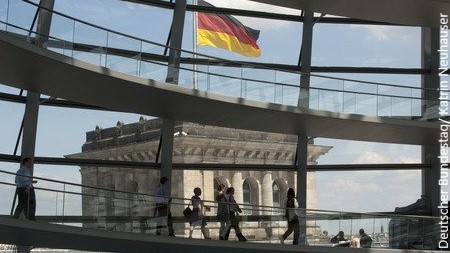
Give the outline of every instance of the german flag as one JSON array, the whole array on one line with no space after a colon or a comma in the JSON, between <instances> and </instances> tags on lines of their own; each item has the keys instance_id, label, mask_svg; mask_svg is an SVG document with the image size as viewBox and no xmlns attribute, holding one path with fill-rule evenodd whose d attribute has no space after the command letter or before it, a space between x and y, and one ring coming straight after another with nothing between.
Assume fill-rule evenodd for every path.
<instances>
[{"instance_id":1,"label":"german flag","mask_svg":"<svg viewBox=\"0 0 450 253\"><path fill-rule=\"evenodd\" d=\"M198 24L197 39L198 45L210 46L224 49L241 54L242 55L252 57L259 57L261 53L260 49L256 42L259 37L259 31L245 26L235 18L229 15L209 13L202 13L198 12ZM214 6L202 0L198 0L198 5L203 6Z\"/></svg>"}]
</instances>

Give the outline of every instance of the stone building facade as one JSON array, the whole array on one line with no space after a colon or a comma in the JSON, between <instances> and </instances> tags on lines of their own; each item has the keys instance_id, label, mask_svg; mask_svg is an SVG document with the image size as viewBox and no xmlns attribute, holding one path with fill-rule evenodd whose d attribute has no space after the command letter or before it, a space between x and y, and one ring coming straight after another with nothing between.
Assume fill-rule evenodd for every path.
<instances>
[{"instance_id":1,"label":"stone building facade","mask_svg":"<svg viewBox=\"0 0 450 253\"><path fill-rule=\"evenodd\" d=\"M182 122L176 122L173 149L173 163L192 164L234 164L271 165L293 165L295 157L297 137L290 135L260 132L202 125ZM213 201L218 183L235 188L235 198L238 203L267 206L279 206L283 200L289 187L296 187L296 172L290 171L265 171L257 170L253 171L239 170L199 170L194 167L186 166L186 170L172 170L172 196L180 198L192 198L194 187L199 187L203 190L202 199ZM147 120L141 117L137 123L125 124L119 121L115 127L103 129L97 126L95 130L86 134L86 141L82 148L82 152L67 157L78 158L155 162L159 143L162 120L158 119ZM88 166L81 166L82 184L131 192L153 194L159 183L159 169L134 169ZM90 216L107 211L108 206L99 199L85 196L82 201L83 215ZM151 207L146 209L128 200L127 204L115 206L114 215L151 215ZM307 205L308 209L314 209L316 204L316 185L314 172L308 172ZM317 164L317 159L328 152L332 147L309 144L308 149L308 164ZM176 216L180 215L186 205L172 206L172 213ZM244 210L244 213L253 215L270 214L271 211ZM213 207L206 215L216 215ZM97 194L91 189L84 189L83 192ZM127 229L125 225L121 225L120 229Z\"/></svg>"}]
</instances>

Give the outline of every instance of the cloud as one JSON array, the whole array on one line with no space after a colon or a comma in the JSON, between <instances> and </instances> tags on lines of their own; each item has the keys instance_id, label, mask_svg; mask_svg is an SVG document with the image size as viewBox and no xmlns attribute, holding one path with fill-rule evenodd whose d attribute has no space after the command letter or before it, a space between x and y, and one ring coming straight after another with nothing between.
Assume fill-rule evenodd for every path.
<instances>
[{"instance_id":1,"label":"cloud","mask_svg":"<svg viewBox=\"0 0 450 253\"><path fill-rule=\"evenodd\" d=\"M395 175L395 181L400 182L405 182L411 180L419 180L420 178L420 173L416 173L406 170L405 170L394 171Z\"/></svg>"},{"instance_id":2,"label":"cloud","mask_svg":"<svg viewBox=\"0 0 450 253\"><path fill-rule=\"evenodd\" d=\"M339 179L334 182L329 183L328 182L327 187L336 191L345 192L349 194L352 194L364 191L365 192L379 192L383 191L381 186L377 184L372 182L368 183L364 182L358 182L354 180L346 179Z\"/></svg>"},{"instance_id":3,"label":"cloud","mask_svg":"<svg viewBox=\"0 0 450 253\"><path fill-rule=\"evenodd\" d=\"M377 152L371 151L365 151L353 162L356 164L369 164L386 163L390 163L391 161L392 160L388 157Z\"/></svg>"},{"instance_id":4,"label":"cloud","mask_svg":"<svg viewBox=\"0 0 450 253\"><path fill-rule=\"evenodd\" d=\"M320 172L317 176L317 209L351 211L357 212L392 211L397 207L405 206L415 202L420 196L420 187L421 171L383 171L358 171L332 172ZM371 157L377 157L376 155Z\"/></svg>"},{"instance_id":5,"label":"cloud","mask_svg":"<svg viewBox=\"0 0 450 253\"><path fill-rule=\"evenodd\" d=\"M229 8L247 10L253 10L257 11L275 13L295 15L300 15L300 10L293 9L287 8L266 4L258 3L250 1L244 0L230 0L226 1L220 0L208 0L209 3L217 7ZM255 29L274 30L282 28L286 28L292 25L296 25L296 22L276 20L272 19L268 19L247 17L235 16L237 19L247 26Z\"/></svg>"},{"instance_id":6,"label":"cloud","mask_svg":"<svg viewBox=\"0 0 450 253\"><path fill-rule=\"evenodd\" d=\"M255 2L246 0L230 0L226 1L220 0L208 0L209 3L217 7L230 8L240 9L247 10L252 10L264 12L277 13L282 14L299 15L301 11L300 10L283 7L268 4L260 3Z\"/></svg>"},{"instance_id":7,"label":"cloud","mask_svg":"<svg viewBox=\"0 0 450 253\"><path fill-rule=\"evenodd\" d=\"M392 26L372 25L349 25L353 29L358 29L367 33L366 39L369 40L382 41L401 40L407 42L414 41L418 39L415 32L419 28L401 27Z\"/></svg>"}]
</instances>

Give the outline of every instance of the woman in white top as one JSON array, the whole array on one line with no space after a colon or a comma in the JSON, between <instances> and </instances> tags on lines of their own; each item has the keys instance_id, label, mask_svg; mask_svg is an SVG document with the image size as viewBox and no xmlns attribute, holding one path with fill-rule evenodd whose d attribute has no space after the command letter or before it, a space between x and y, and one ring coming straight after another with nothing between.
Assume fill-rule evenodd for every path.
<instances>
[{"instance_id":1,"label":"woman in white top","mask_svg":"<svg viewBox=\"0 0 450 253\"><path fill-rule=\"evenodd\" d=\"M191 201L193 208L189 223L190 225L189 234L189 238L192 238L193 229L200 224L202 233L203 234L205 239L211 239L209 236L205 226L207 225L206 220L203 214L204 210L204 207L203 202L200 197L201 193L201 189L197 187L197 188L194 189L194 196L192 196Z\"/></svg>"}]
</instances>

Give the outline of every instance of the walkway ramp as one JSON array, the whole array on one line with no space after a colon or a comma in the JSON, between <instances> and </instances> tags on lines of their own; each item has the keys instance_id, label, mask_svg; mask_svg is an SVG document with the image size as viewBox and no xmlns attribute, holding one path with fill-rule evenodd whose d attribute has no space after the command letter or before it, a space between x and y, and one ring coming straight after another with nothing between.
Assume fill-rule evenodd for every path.
<instances>
[{"instance_id":1,"label":"walkway ramp","mask_svg":"<svg viewBox=\"0 0 450 253\"><path fill-rule=\"evenodd\" d=\"M311 247L289 245L267 244L236 242L180 238L142 234L137 234L121 232L104 231L96 229L89 229L44 223L0 217L0 242L3 243L19 245L31 245L38 247L106 252L123 252L132 253L137 252L166 253L170 252L197 253L231 253L280 253L284 252L327 253L331 252L336 253L346 253L350 252L367 253L387 252L418 253L430 253L435 251L388 250L382 249L341 248L323 247L319 246Z\"/></svg>"},{"instance_id":2,"label":"walkway ramp","mask_svg":"<svg viewBox=\"0 0 450 253\"><path fill-rule=\"evenodd\" d=\"M439 123L385 118L315 110L277 104L254 101L246 99L229 97L181 87L174 85L141 78L114 71L110 69L89 64L36 46L2 32L0 36L0 46L2 53L0 57L0 83L7 85L77 102L123 111L177 120L225 127L290 134L306 134L312 137L319 137L404 144L426 144L435 145L439 135Z\"/></svg>"}]
</instances>

